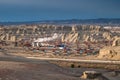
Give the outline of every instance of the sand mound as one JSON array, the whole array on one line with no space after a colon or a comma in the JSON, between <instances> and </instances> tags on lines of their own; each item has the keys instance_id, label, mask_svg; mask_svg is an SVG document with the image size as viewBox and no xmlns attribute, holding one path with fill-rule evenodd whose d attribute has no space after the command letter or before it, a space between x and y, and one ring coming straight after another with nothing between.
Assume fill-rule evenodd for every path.
<instances>
[{"instance_id":1,"label":"sand mound","mask_svg":"<svg viewBox=\"0 0 120 80\"><path fill-rule=\"evenodd\" d=\"M115 46L113 47L104 47L104 48L100 50L98 58L102 58L114 60L120 60L120 46Z\"/></svg>"}]
</instances>

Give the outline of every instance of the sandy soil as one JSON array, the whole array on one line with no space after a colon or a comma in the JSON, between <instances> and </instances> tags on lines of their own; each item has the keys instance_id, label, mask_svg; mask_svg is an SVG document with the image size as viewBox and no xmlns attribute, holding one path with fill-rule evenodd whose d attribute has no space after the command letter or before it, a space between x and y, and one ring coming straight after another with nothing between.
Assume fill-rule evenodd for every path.
<instances>
[{"instance_id":1,"label":"sandy soil","mask_svg":"<svg viewBox=\"0 0 120 80\"><path fill-rule=\"evenodd\" d=\"M58 66L54 64L50 63L46 61L37 60L31 59L27 59L23 57L14 55L15 53L11 54L13 53L7 53L6 51L2 50L0 52L0 80L84 80L79 77L82 76L82 73L87 70L89 71L90 70L94 70L100 72L101 72L104 77L109 78L107 79L96 79L99 80L119 80L120 78L120 72L115 73L115 71L111 71L102 69L83 68L66 68Z\"/></svg>"},{"instance_id":2,"label":"sandy soil","mask_svg":"<svg viewBox=\"0 0 120 80\"><path fill-rule=\"evenodd\" d=\"M116 74L112 71L105 70L101 69L83 68L63 68L53 64L47 63L49 62L40 61L36 63L37 62L32 63L34 62L22 62L6 61L0 61L0 79L3 80L84 80L80 78L80 77L84 71L89 70L87 71L92 70L97 71L102 73L105 77L110 78L108 79L104 79L107 80L119 80L120 78L120 73ZM103 79L97 79L100 80L105 80Z\"/></svg>"},{"instance_id":3,"label":"sandy soil","mask_svg":"<svg viewBox=\"0 0 120 80\"><path fill-rule=\"evenodd\" d=\"M67 70L54 64L49 63L49 62L37 60L27 59L23 57L12 55L8 53L6 53L6 51L1 50L0 55L0 80L81 80L80 77L81 74L79 73L80 74L76 74L74 71L74 74L71 70Z\"/></svg>"},{"instance_id":4,"label":"sandy soil","mask_svg":"<svg viewBox=\"0 0 120 80\"><path fill-rule=\"evenodd\" d=\"M62 68L60 68L54 65L50 64L46 62L41 62L37 64L33 63L26 63L16 62L0 61L0 79L3 80L79 80L79 77L75 77L68 74L62 72Z\"/></svg>"}]
</instances>

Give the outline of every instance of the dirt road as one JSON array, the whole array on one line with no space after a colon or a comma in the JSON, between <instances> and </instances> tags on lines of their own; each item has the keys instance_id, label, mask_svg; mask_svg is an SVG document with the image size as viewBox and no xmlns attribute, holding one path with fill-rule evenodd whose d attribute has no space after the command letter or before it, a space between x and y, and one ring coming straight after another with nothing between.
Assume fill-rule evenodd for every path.
<instances>
[{"instance_id":1,"label":"dirt road","mask_svg":"<svg viewBox=\"0 0 120 80\"><path fill-rule=\"evenodd\" d=\"M10 54L5 52L6 51L1 51L0 54L1 55L0 58L0 80L81 80L80 77L81 74L76 71L76 72L71 71L73 70L68 70L58 66L54 64L52 64L46 61L33 59L28 59L23 57L11 55Z\"/></svg>"},{"instance_id":2,"label":"dirt road","mask_svg":"<svg viewBox=\"0 0 120 80\"><path fill-rule=\"evenodd\" d=\"M76 62L80 62L93 63L101 63L106 64L104 63L109 64L120 64L120 61L113 61L107 60L109 61L101 60L89 60L75 59L71 59L57 58L48 58L34 57L27 57L25 58L32 59L36 59L50 61L66 61L70 62L68 61Z\"/></svg>"},{"instance_id":3,"label":"dirt road","mask_svg":"<svg viewBox=\"0 0 120 80\"><path fill-rule=\"evenodd\" d=\"M27 58L19 56L12 55L8 53L7 52L2 50L1 52L0 50L0 80L84 80L80 78L80 77L84 71L89 70L87 71L92 70L93 70L101 72L105 77L110 78L108 79L96 79L99 80L119 80L120 78L120 74L113 76L115 77L111 76L111 71L106 70L102 69L83 68L66 68L60 67L54 64L52 64L43 59L39 59Z\"/></svg>"}]
</instances>

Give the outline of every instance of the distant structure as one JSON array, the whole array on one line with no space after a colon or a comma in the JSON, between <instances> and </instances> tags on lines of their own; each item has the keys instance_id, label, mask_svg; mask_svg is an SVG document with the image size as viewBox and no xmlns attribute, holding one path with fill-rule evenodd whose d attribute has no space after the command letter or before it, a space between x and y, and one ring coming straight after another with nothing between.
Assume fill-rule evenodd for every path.
<instances>
[{"instance_id":1,"label":"distant structure","mask_svg":"<svg viewBox=\"0 0 120 80\"><path fill-rule=\"evenodd\" d=\"M32 42L32 46L34 47L37 46L35 47L45 46L49 46L49 44L44 42L55 41L53 40L58 39L63 35L61 34L54 33L52 37L48 37L40 38L37 39Z\"/></svg>"}]
</instances>

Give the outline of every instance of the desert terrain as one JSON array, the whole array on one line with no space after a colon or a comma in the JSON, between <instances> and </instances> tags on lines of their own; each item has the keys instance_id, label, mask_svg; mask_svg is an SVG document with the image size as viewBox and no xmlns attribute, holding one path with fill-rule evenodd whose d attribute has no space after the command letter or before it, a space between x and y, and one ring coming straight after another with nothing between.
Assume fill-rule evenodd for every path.
<instances>
[{"instance_id":1,"label":"desert terrain","mask_svg":"<svg viewBox=\"0 0 120 80\"><path fill-rule=\"evenodd\" d=\"M101 73L98 75L91 78L94 80L119 80L120 78L120 31L120 27L103 26L93 25L74 25L70 26L58 25L20 25L16 26L9 26L0 27L0 79L3 80L89 80L89 77L86 77L84 74L85 71L88 71L88 75L89 75L89 71L97 71L94 73L95 72L90 73L90 75L94 76L96 72ZM78 62L81 60L88 60L85 62ZM103 62L105 61L109 61L112 63ZM98 60L99 60L100 63L98 63Z\"/></svg>"},{"instance_id":2,"label":"desert terrain","mask_svg":"<svg viewBox=\"0 0 120 80\"><path fill-rule=\"evenodd\" d=\"M37 59L29 59L24 57L8 54L10 53L4 53L6 52L2 51L0 53L0 79L3 80L57 80L55 79L60 80L90 80L88 79L84 79L80 77L82 76L84 71L96 71L101 73L103 75L95 78L95 79L102 80L118 80L120 78L120 74L119 69L115 70L117 69L101 69L103 68L99 69L91 68L77 67L73 68L69 66L70 67L66 66L68 67L60 66L55 64L53 60L53 62L49 61L45 61ZM66 65L64 64L62 63L62 65ZM86 65L85 63L84 65Z\"/></svg>"}]
</instances>

